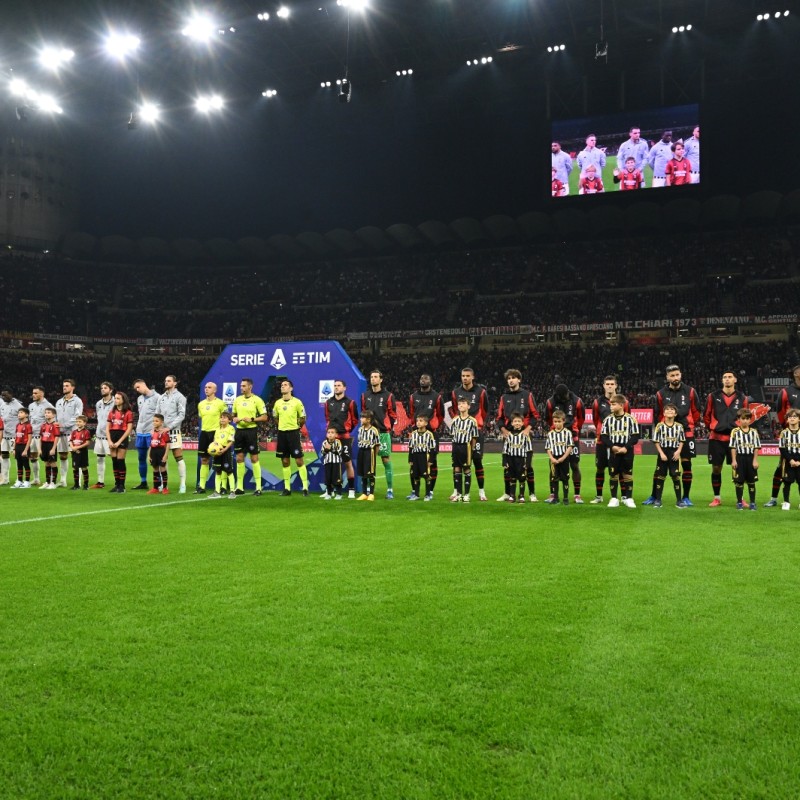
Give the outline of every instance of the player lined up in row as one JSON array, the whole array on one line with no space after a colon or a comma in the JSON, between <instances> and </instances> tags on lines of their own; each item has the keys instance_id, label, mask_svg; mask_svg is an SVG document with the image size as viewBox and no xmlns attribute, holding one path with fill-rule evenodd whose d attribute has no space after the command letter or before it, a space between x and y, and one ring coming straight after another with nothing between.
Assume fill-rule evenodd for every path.
<instances>
[{"instance_id":1,"label":"player lined up in row","mask_svg":"<svg viewBox=\"0 0 800 800\"><path fill-rule=\"evenodd\" d=\"M658 423L668 423L667 406L673 404L684 439L681 449L662 460L679 462L681 472L669 471L674 483L680 476L681 505L691 507L692 461L695 455L695 427L702 418L709 432L709 462L712 468L713 507L720 506L723 464L735 465L729 442L739 425L739 411L750 408L755 418L769 409L753 402L736 387L737 377L731 369L722 374L722 388L708 394L703 413L695 389L683 381L680 367L673 363L666 368L666 384L656 393ZM62 462L60 485L65 486L66 460L73 428L80 428L77 419L83 406L74 394L75 384L70 378L63 382L64 396L53 406L44 398L42 387L35 387L25 423L17 418L23 406L6 388L0 395L0 416L5 428L2 441L2 476L8 484L12 452L30 460L31 481L24 463L17 482L39 484L38 465L44 439L53 469L53 450ZM359 407L347 394L345 381L334 381L332 396L323 404L327 426L334 434L350 498L356 495L356 481L351 456L353 434L361 412L370 412L377 442L364 441L365 448L377 447L374 461L383 461L388 499L393 499L393 471L391 461L391 435L397 423L395 396L383 386L382 372L373 369ZM159 395L142 379L135 380L138 412L135 440L140 459L140 483L134 488L152 491L147 483L147 457L162 448L153 489L166 489L166 455L171 448L179 465L180 492L186 492L179 426L186 400L177 389L177 379L172 375L166 377L164 395ZM469 495L473 472L480 500L486 500L483 460L483 434L488 418L487 389L476 382L473 368L463 367L460 382L450 393L451 436L455 449L463 455L460 445L468 445L469 465L462 463L454 473L453 497ZM112 457L116 492L125 491L125 456L133 430L133 416L127 396L104 381L96 408L98 432L95 442L98 480L92 488L104 487L105 457ZM575 503L582 504L579 435L586 417L583 400L561 383L544 405L543 423L549 434L564 429L572 442L569 451L554 452L560 485L567 465L573 482ZM250 457L257 494L261 493L258 424L268 419L265 401L253 392L253 380L244 378L229 421L236 427L221 438L223 448L234 453L239 464ZM307 413L301 401L293 396L293 382L285 378L271 413L278 423L277 455L282 461L285 495L291 494L291 460L295 459L304 495L309 493L301 436ZM511 368L505 372L506 389L499 402L497 419L504 445L520 430L513 414L521 414L521 432L529 439L533 423L542 419L531 391L522 387L522 372ZM430 375L422 374L417 391L408 398L409 417L417 427L421 416L436 443L427 472L426 496L433 493L438 473L436 454L444 422L444 396L433 389ZM781 391L777 411L778 422L790 432L780 437L781 457L767 506L776 506L781 485L790 477L800 451L787 412L800 409L800 364L793 371L793 384ZM591 405L597 438L594 504L603 502L603 487L616 447L628 447L620 441L603 442L603 425L612 412L612 398L620 393L617 378L609 374L603 381L603 392ZM205 493L215 441L228 405L216 396L216 384L208 382L199 409L201 428L198 445L201 464L197 493ZM526 456L524 479L531 500L536 498L531 451ZM466 401L466 415L478 429L474 437L464 434L460 401ZM661 469L657 469L646 505L656 504ZM244 494L244 469L238 469L234 497ZM46 409L55 408L55 427L43 430ZM616 475L625 490L627 472ZM511 469L516 482L520 482L518 464ZM51 470L46 476L47 485L56 483ZM500 500L519 496L506 490ZM628 399L624 399L623 414L629 414ZM565 414L560 429L556 412ZM70 413L76 414L74 426L70 424ZM323 461L329 448L322 446ZM333 485L326 494L337 494Z\"/></svg>"},{"instance_id":2,"label":"player lined up in row","mask_svg":"<svg viewBox=\"0 0 800 800\"><path fill-rule=\"evenodd\" d=\"M673 142L673 131L664 130L661 139L651 145L648 141L641 139L641 129L634 126L629 130L629 139L621 144L616 154L616 165L612 172L614 184L618 184L620 192L646 188L644 166L649 166L652 171L651 188L700 183L700 126L694 126L691 137ZM551 145L552 178L551 193L554 198L570 195L570 175L577 165L579 172L577 194L592 194L606 192L602 172L607 164L606 148L597 146L596 134L589 134L585 140L585 148L578 153L574 163L572 156L561 148L560 142L554 140Z\"/></svg>"}]
</instances>

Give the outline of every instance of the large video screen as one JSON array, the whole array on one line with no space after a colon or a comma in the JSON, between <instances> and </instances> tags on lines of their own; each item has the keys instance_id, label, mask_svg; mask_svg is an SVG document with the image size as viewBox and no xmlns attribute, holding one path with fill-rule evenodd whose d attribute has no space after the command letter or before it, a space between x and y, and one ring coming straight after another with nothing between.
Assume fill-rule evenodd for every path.
<instances>
[{"instance_id":1,"label":"large video screen","mask_svg":"<svg viewBox=\"0 0 800 800\"><path fill-rule=\"evenodd\" d=\"M625 112L554 122L552 126L551 165L551 197L561 197L683 186L700 183L700 135L699 106L694 104L636 112Z\"/></svg>"}]
</instances>

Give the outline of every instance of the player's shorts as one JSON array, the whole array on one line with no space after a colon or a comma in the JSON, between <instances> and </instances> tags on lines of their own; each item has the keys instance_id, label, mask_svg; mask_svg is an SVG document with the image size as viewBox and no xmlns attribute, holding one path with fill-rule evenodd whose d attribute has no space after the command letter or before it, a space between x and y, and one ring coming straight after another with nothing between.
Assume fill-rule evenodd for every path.
<instances>
[{"instance_id":1,"label":"player's shorts","mask_svg":"<svg viewBox=\"0 0 800 800\"><path fill-rule=\"evenodd\" d=\"M255 455L259 454L258 434L257 428L237 428L234 441L234 451L237 453L248 453L251 455Z\"/></svg>"},{"instance_id":2,"label":"player's shorts","mask_svg":"<svg viewBox=\"0 0 800 800\"><path fill-rule=\"evenodd\" d=\"M454 468L469 468L472 462L474 453L469 444L463 443L453 443L452 448L452 464Z\"/></svg>"},{"instance_id":3,"label":"player's shorts","mask_svg":"<svg viewBox=\"0 0 800 800\"><path fill-rule=\"evenodd\" d=\"M182 449L183 446L182 441L182 435L180 431L174 429L170 431L170 435L169 450L175 450Z\"/></svg>"},{"instance_id":4,"label":"player's shorts","mask_svg":"<svg viewBox=\"0 0 800 800\"><path fill-rule=\"evenodd\" d=\"M793 467L789 465L788 460L783 461L783 470L782 477L784 482L790 484L796 483L800 484L800 467Z\"/></svg>"},{"instance_id":5,"label":"player's shorts","mask_svg":"<svg viewBox=\"0 0 800 800\"><path fill-rule=\"evenodd\" d=\"M213 457L213 466L215 471L229 474L233 473L232 450L229 449L223 453Z\"/></svg>"},{"instance_id":6,"label":"player's shorts","mask_svg":"<svg viewBox=\"0 0 800 800\"><path fill-rule=\"evenodd\" d=\"M11 455L14 451L14 437L9 437L3 436L0 442L0 452L5 455Z\"/></svg>"},{"instance_id":7,"label":"player's shorts","mask_svg":"<svg viewBox=\"0 0 800 800\"><path fill-rule=\"evenodd\" d=\"M15 444L14 453L15 459L19 460L24 457L28 458L30 454L30 450L27 456L22 455L24 448L25 450L25 445L21 444Z\"/></svg>"},{"instance_id":8,"label":"player's shorts","mask_svg":"<svg viewBox=\"0 0 800 800\"><path fill-rule=\"evenodd\" d=\"M89 462L88 448L84 448L72 452L72 467L79 469L88 468Z\"/></svg>"},{"instance_id":9,"label":"player's shorts","mask_svg":"<svg viewBox=\"0 0 800 800\"><path fill-rule=\"evenodd\" d=\"M372 477L375 473L375 465L374 448L369 448L367 449L359 449L357 453L357 459L358 475L361 477Z\"/></svg>"},{"instance_id":10,"label":"player's shorts","mask_svg":"<svg viewBox=\"0 0 800 800\"><path fill-rule=\"evenodd\" d=\"M691 184L696 184L700 183L700 173L699 171L697 172L691 172L690 179Z\"/></svg>"},{"instance_id":11,"label":"player's shorts","mask_svg":"<svg viewBox=\"0 0 800 800\"><path fill-rule=\"evenodd\" d=\"M666 186L666 177L659 177L653 176L652 181L652 188L661 188Z\"/></svg>"},{"instance_id":12,"label":"player's shorts","mask_svg":"<svg viewBox=\"0 0 800 800\"><path fill-rule=\"evenodd\" d=\"M342 460L345 464L351 462L352 458L352 438L350 437L339 436L339 440L342 446Z\"/></svg>"},{"instance_id":13,"label":"player's shorts","mask_svg":"<svg viewBox=\"0 0 800 800\"><path fill-rule=\"evenodd\" d=\"M566 461L571 467L576 468L579 466L580 458L580 446L576 443L572 448L571 453L569 457ZM610 455L609 458L610 461Z\"/></svg>"},{"instance_id":14,"label":"player's shorts","mask_svg":"<svg viewBox=\"0 0 800 800\"><path fill-rule=\"evenodd\" d=\"M202 457L208 458L208 447L214 439L215 431L206 431L204 430L199 432L197 454Z\"/></svg>"},{"instance_id":15,"label":"player's shorts","mask_svg":"<svg viewBox=\"0 0 800 800\"><path fill-rule=\"evenodd\" d=\"M609 450L599 439L596 443L595 454L595 462L597 471L601 472L609 468Z\"/></svg>"},{"instance_id":16,"label":"player's shorts","mask_svg":"<svg viewBox=\"0 0 800 800\"><path fill-rule=\"evenodd\" d=\"M708 439L708 463L713 466L720 466L724 464L731 465L731 456L730 443L714 439Z\"/></svg>"},{"instance_id":17,"label":"player's shorts","mask_svg":"<svg viewBox=\"0 0 800 800\"><path fill-rule=\"evenodd\" d=\"M478 466L482 466L482 459L484 451L485 437L484 433L480 433L475 440L471 456L474 463Z\"/></svg>"},{"instance_id":18,"label":"player's shorts","mask_svg":"<svg viewBox=\"0 0 800 800\"><path fill-rule=\"evenodd\" d=\"M151 438L152 438L150 433L145 433L143 434L137 433L136 436L135 446L137 450L142 451L142 450L147 451L150 447Z\"/></svg>"},{"instance_id":19,"label":"player's shorts","mask_svg":"<svg viewBox=\"0 0 800 800\"><path fill-rule=\"evenodd\" d=\"M569 479L569 460L566 460L557 464L550 461L550 478L552 482L568 483Z\"/></svg>"},{"instance_id":20,"label":"player's shorts","mask_svg":"<svg viewBox=\"0 0 800 800\"><path fill-rule=\"evenodd\" d=\"M632 474L633 470L634 452L627 452L618 454L611 453L609 456L609 469L610 475L619 477Z\"/></svg>"},{"instance_id":21,"label":"player's shorts","mask_svg":"<svg viewBox=\"0 0 800 800\"><path fill-rule=\"evenodd\" d=\"M56 446L56 442L52 441L48 441L46 442L41 442L40 455L41 459L46 462L53 461L55 460L57 451Z\"/></svg>"},{"instance_id":22,"label":"player's shorts","mask_svg":"<svg viewBox=\"0 0 800 800\"><path fill-rule=\"evenodd\" d=\"M753 483L758 481L758 471L753 465L753 456L748 454L737 454L737 467L733 473L733 480L735 484L742 485L746 483Z\"/></svg>"},{"instance_id":23,"label":"player's shorts","mask_svg":"<svg viewBox=\"0 0 800 800\"><path fill-rule=\"evenodd\" d=\"M150 454L150 464L154 467L159 467L163 466L166 453L166 448L160 447L155 448L151 447L149 452Z\"/></svg>"},{"instance_id":24,"label":"player's shorts","mask_svg":"<svg viewBox=\"0 0 800 800\"><path fill-rule=\"evenodd\" d=\"M57 448L56 449L58 454L65 454L70 452L69 443L69 437L70 431L65 433L61 433L56 441Z\"/></svg>"},{"instance_id":25,"label":"player's shorts","mask_svg":"<svg viewBox=\"0 0 800 800\"><path fill-rule=\"evenodd\" d=\"M527 476L527 460L526 456L513 456L504 454L503 463L505 480L518 481L524 481Z\"/></svg>"},{"instance_id":26,"label":"player's shorts","mask_svg":"<svg viewBox=\"0 0 800 800\"><path fill-rule=\"evenodd\" d=\"M675 461L673 458L675 452L675 448L662 448L667 457L667 461L663 461L657 455L655 474L663 478L669 473L672 477L678 477L680 473L680 461Z\"/></svg>"},{"instance_id":27,"label":"player's shorts","mask_svg":"<svg viewBox=\"0 0 800 800\"><path fill-rule=\"evenodd\" d=\"M33 435L30 439L30 445L28 451L28 457L38 456L41 451L41 440L39 435Z\"/></svg>"},{"instance_id":28,"label":"player's shorts","mask_svg":"<svg viewBox=\"0 0 800 800\"><path fill-rule=\"evenodd\" d=\"M110 455L110 447L109 442L106 436L99 436L95 438L94 447L94 453L98 456L106 456Z\"/></svg>"},{"instance_id":29,"label":"player's shorts","mask_svg":"<svg viewBox=\"0 0 800 800\"><path fill-rule=\"evenodd\" d=\"M277 436L277 443L276 456L280 458L301 458L303 455L301 437L299 429L284 431L279 430Z\"/></svg>"},{"instance_id":30,"label":"player's shorts","mask_svg":"<svg viewBox=\"0 0 800 800\"><path fill-rule=\"evenodd\" d=\"M391 434L387 432L379 434L380 440L379 452L378 453L380 458L389 458L391 455Z\"/></svg>"},{"instance_id":31,"label":"player's shorts","mask_svg":"<svg viewBox=\"0 0 800 800\"><path fill-rule=\"evenodd\" d=\"M109 448L113 448L127 450L130 443L130 436L121 438L123 439L118 442L119 438L125 432L111 430L108 442ZM151 439L151 434L145 435L136 435L136 448L141 450L140 443L140 439L146 439L148 444L146 449L149 449L149 443Z\"/></svg>"},{"instance_id":32,"label":"player's shorts","mask_svg":"<svg viewBox=\"0 0 800 800\"><path fill-rule=\"evenodd\" d=\"M696 442L694 437L686 437L684 446L681 452L681 460L687 460L695 458L696 454Z\"/></svg>"}]
</instances>

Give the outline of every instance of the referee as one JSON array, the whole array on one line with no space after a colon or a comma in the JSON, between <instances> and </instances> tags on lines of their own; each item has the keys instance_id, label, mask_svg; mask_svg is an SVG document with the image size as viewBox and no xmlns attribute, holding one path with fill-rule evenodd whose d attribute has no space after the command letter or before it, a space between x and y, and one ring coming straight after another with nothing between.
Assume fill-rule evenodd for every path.
<instances>
[{"instance_id":1,"label":"referee","mask_svg":"<svg viewBox=\"0 0 800 800\"><path fill-rule=\"evenodd\" d=\"M308 496L308 473L304 462L300 431L306 420L306 413L302 402L292 394L293 390L293 383L287 378L280 383L281 398L274 403L273 414L278 427L277 449L276 454L281 460L283 469L284 487L281 496L291 496L291 474L290 459L294 457L301 478L303 496Z\"/></svg>"}]
</instances>

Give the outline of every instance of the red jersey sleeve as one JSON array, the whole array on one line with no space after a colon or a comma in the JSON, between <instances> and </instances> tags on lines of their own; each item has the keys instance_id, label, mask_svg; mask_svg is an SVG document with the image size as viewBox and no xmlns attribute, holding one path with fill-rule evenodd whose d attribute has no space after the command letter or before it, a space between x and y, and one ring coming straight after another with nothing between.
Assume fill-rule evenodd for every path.
<instances>
[{"instance_id":1,"label":"red jersey sleeve","mask_svg":"<svg viewBox=\"0 0 800 800\"><path fill-rule=\"evenodd\" d=\"M529 393L528 400L528 419L526 420L526 424L530 424L531 419L536 419L534 420L540 421L540 415L536 406L532 393Z\"/></svg>"}]
</instances>

